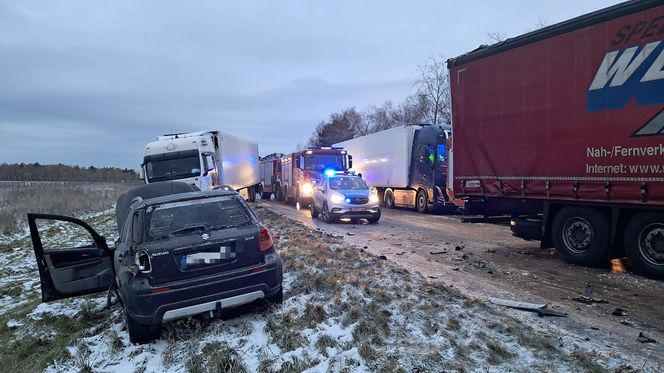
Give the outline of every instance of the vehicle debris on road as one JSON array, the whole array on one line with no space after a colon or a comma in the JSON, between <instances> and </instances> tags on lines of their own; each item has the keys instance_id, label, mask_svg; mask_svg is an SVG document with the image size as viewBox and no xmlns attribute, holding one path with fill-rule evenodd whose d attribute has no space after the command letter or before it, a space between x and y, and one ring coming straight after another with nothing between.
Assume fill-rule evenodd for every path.
<instances>
[{"instance_id":1,"label":"vehicle debris on road","mask_svg":"<svg viewBox=\"0 0 664 373\"><path fill-rule=\"evenodd\" d=\"M490 297L489 301L494 304L520 310L535 312L540 316L548 316L567 317L567 313L552 310L548 308L548 304L538 304L522 302L505 299Z\"/></svg>"}]
</instances>

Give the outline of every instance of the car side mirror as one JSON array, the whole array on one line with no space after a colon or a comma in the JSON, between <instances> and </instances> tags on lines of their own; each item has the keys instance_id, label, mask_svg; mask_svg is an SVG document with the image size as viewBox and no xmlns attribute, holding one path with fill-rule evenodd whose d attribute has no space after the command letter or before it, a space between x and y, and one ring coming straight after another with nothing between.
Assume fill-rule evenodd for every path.
<instances>
[{"instance_id":1,"label":"car side mirror","mask_svg":"<svg viewBox=\"0 0 664 373\"><path fill-rule=\"evenodd\" d=\"M350 155L348 155L348 169L352 169L353 162L352 161L352 156Z\"/></svg>"}]
</instances>

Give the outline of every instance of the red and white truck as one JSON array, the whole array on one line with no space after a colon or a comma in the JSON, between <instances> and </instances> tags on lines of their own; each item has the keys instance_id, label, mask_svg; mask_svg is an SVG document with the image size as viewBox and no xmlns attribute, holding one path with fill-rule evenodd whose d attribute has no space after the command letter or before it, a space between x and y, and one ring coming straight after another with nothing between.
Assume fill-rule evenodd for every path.
<instances>
[{"instance_id":1,"label":"red and white truck","mask_svg":"<svg viewBox=\"0 0 664 373\"><path fill-rule=\"evenodd\" d=\"M664 277L664 5L661 0L642 0L623 3L488 46L484 46L448 61L452 99L453 139L448 185L452 186L455 195L466 200L466 210L487 215L512 214L512 231L522 238L541 239L541 247L554 247L567 262L585 265L601 265L611 258L626 256L642 274Z\"/></svg>"},{"instance_id":2,"label":"red and white truck","mask_svg":"<svg viewBox=\"0 0 664 373\"><path fill-rule=\"evenodd\" d=\"M337 147L310 147L310 148L294 152L281 158L281 172L280 189L276 198L287 203L293 202L300 204L310 204L313 194L313 185L321 181L325 172L332 173L339 171L348 171L352 166L352 157L344 149Z\"/></svg>"}]
</instances>

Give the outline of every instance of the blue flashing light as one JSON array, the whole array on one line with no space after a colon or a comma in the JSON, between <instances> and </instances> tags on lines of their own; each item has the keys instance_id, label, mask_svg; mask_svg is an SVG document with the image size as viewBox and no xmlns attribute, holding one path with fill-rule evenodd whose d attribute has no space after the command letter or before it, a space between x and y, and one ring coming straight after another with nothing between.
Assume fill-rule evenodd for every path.
<instances>
[{"instance_id":1,"label":"blue flashing light","mask_svg":"<svg viewBox=\"0 0 664 373\"><path fill-rule=\"evenodd\" d=\"M337 173L336 172L334 169L325 169L324 171L324 175L328 177L332 177L333 176Z\"/></svg>"},{"instance_id":2,"label":"blue flashing light","mask_svg":"<svg viewBox=\"0 0 664 373\"><path fill-rule=\"evenodd\" d=\"M345 199L345 203L349 204L351 201L351 199L347 198Z\"/></svg>"}]
</instances>

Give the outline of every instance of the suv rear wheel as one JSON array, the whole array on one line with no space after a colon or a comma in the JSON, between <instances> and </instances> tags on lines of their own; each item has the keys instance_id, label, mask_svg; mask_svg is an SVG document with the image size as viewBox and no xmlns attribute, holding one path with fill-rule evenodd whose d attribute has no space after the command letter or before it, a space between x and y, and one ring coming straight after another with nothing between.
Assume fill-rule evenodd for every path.
<instances>
[{"instance_id":1,"label":"suv rear wheel","mask_svg":"<svg viewBox=\"0 0 664 373\"><path fill-rule=\"evenodd\" d=\"M160 325L145 325L138 323L132 319L129 315L125 309L124 313L127 326L127 330L129 337L131 343L141 344L149 342L159 337L160 333Z\"/></svg>"},{"instance_id":2,"label":"suv rear wheel","mask_svg":"<svg viewBox=\"0 0 664 373\"><path fill-rule=\"evenodd\" d=\"M330 211L329 211L327 203L324 203L322 213L322 218L325 223L333 223L336 221L331 215Z\"/></svg>"}]
</instances>

